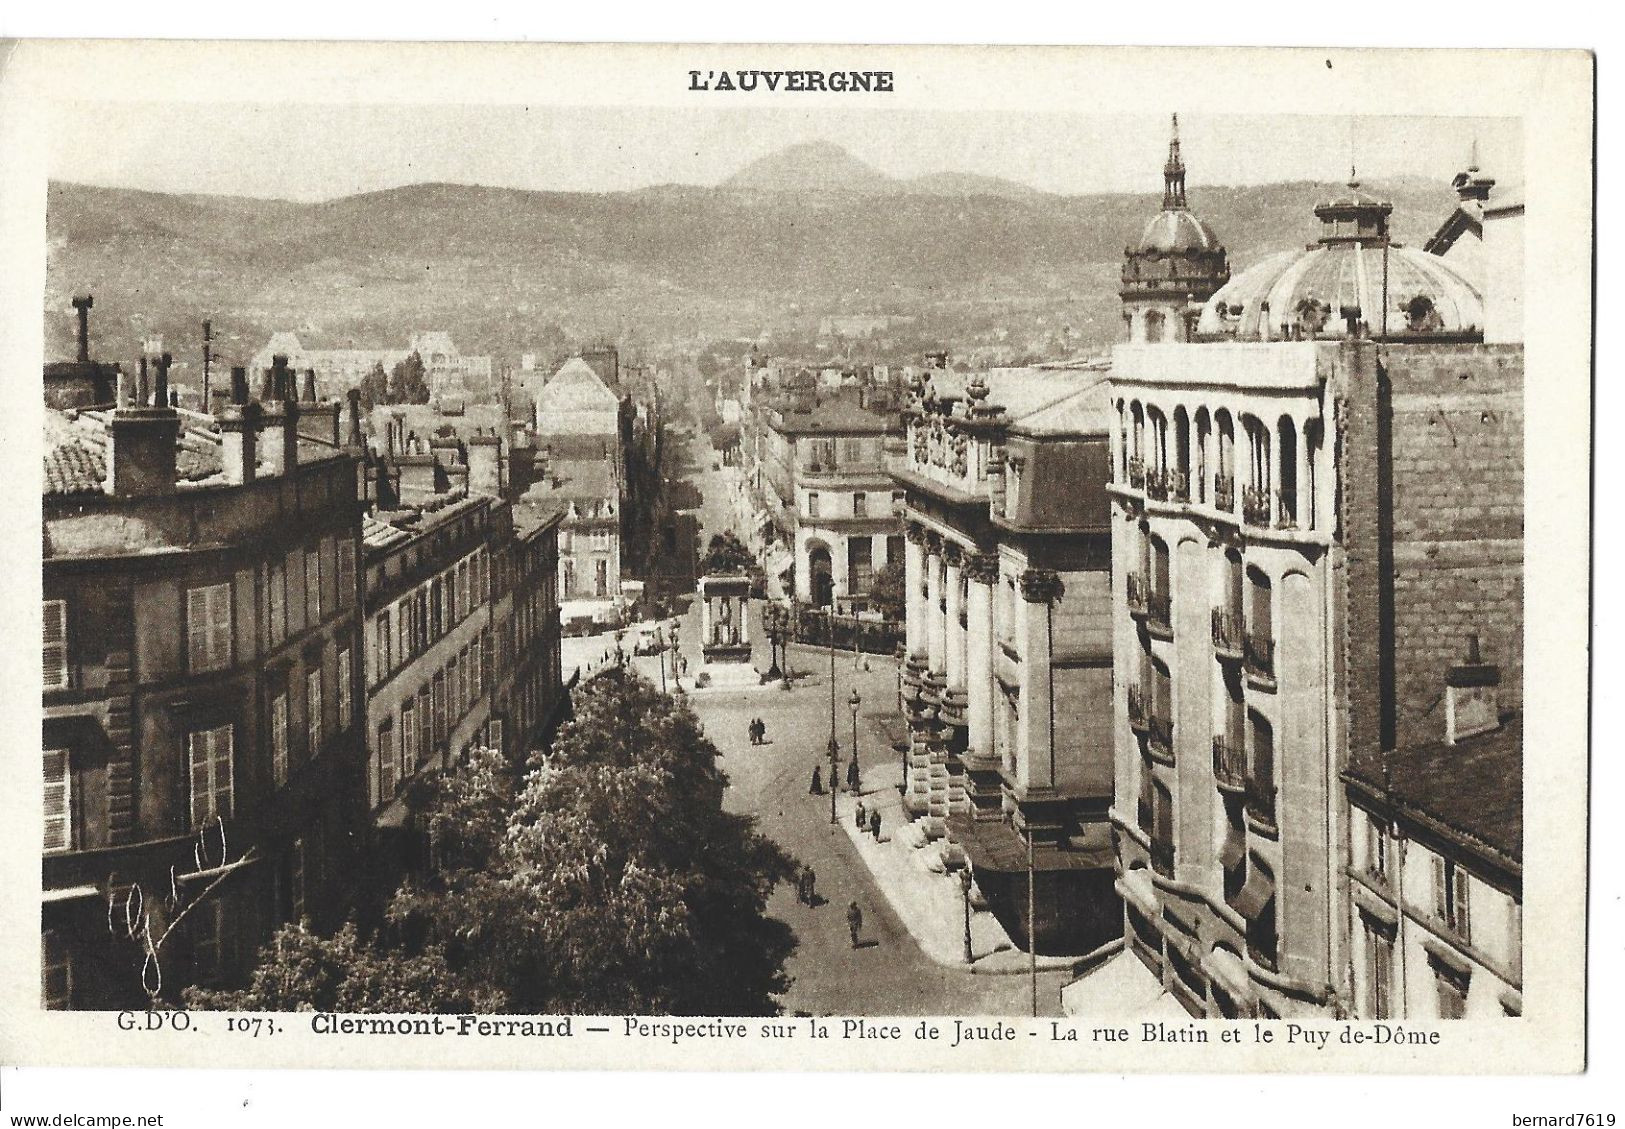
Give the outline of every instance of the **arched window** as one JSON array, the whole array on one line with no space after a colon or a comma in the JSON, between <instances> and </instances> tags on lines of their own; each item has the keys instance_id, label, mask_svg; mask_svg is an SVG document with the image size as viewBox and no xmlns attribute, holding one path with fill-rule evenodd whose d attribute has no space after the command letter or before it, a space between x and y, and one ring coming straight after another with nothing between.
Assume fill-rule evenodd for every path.
<instances>
[{"instance_id":1,"label":"arched window","mask_svg":"<svg viewBox=\"0 0 1625 1129\"><path fill-rule=\"evenodd\" d=\"M1279 501L1280 519L1283 525L1296 526L1299 520L1297 469L1297 453L1298 437L1295 422L1290 416L1282 415L1278 423L1279 439L1278 453L1280 472L1280 490Z\"/></svg>"},{"instance_id":2,"label":"arched window","mask_svg":"<svg viewBox=\"0 0 1625 1129\"><path fill-rule=\"evenodd\" d=\"M1247 585L1245 614L1246 626L1244 645L1245 661L1249 674L1259 678L1272 679L1275 668L1273 621L1273 595L1271 580L1258 567L1249 567L1246 571Z\"/></svg>"},{"instance_id":3,"label":"arched window","mask_svg":"<svg viewBox=\"0 0 1625 1129\"><path fill-rule=\"evenodd\" d=\"M1235 503L1235 458L1234 454L1235 430L1232 418L1227 410L1219 409L1215 414L1215 423L1218 439L1214 486L1214 507L1222 511L1233 511Z\"/></svg>"},{"instance_id":4,"label":"arched window","mask_svg":"<svg viewBox=\"0 0 1625 1129\"><path fill-rule=\"evenodd\" d=\"M1211 421L1206 408L1199 408L1195 418L1196 430L1195 463L1193 470L1191 487L1193 500L1205 504L1211 496L1208 479L1211 469L1208 464L1211 433Z\"/></svg>"},{"instance_id":5,"label":"arched window","mask_svg":"<svg viewBox=\"0 0 1625 1129\"><path fill-rule=\"evenodd\" d=\"M1174 415L1174 474L1169 483L1169 494L1173 501L1188 501L1190 497L1189 485L1191 465L1190 434L1189 418L1183 405L1176 407Z\"/></svg>"}]
</instances>

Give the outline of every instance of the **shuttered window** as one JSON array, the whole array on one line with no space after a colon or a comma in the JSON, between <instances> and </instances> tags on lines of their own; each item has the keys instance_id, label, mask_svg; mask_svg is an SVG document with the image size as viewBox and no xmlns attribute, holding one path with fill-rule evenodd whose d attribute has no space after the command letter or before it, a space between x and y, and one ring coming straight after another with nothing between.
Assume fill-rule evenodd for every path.
<instances>
[{"instance_id":1,"label":"shuttered window","mask_svg":"<svg viewBox=\"0 0 1625 1129\"><path fill-rule=\"evenodd\" d=\"M306 622L311 625L318 624L322 617L321 555L319 549L311 549L305 553L305 575L307 615Z\"/></svg>"},{"instance_id":2,"label":"shuttered window","mask_svg":"<svg viewBox=\"0 0 1625 1129\"><path fill-rule=\"evenodd\" d=\"M193 731L188 740L192 825L197 827L216 817L230 818L233 808L233 726L227 724L213 729Z\"/></svg>"},{"instance_id":3,"label":"shuttered window","mask_svg":"<svg viewBox=\"0 0 1625 1129\"><path fill-rule=\"evenodd\" d=\"M323 736L323 692L321 671L317 669L310 672L307 677L307 756L313 758L318 754L321 748Z\"/></svg>"},{"instance_id":4,"label":"shuttered window","mask_svg":"<svg viewBox=\"0 0 1625 1129\"><path fill-rule=\"evenodd\" d=\"M273 774L274 782L278 785L285 783L288 777L289 766L288 743L288 718L289 706L287 693L281 693L273 698L270 715L270 736Z\"/></svg>"},{"instance_id":5,"label":"shuttered window","mask_svg":"<svg viewBox=\"0 0 1625 1129\"><path fill-rule=\"evenodd\" d=\"M389 802L395 795L398 772L397 754L393 740L393 723L387 719L378 726L376 744L376 761L380 803Z\"/></svg>"},{"instance_id":6,"label":"shuttered window","mask_svg":"<svg viewBox=\"0 0 1625 1129\"><path fill-rule=\"evenodd\" d=\"M43 849L48 852L69 850L72 846L72 793L68 749L47 749L43 756L44 780L44 834Z\"/></svg>"},{"instance_id":7,"label":"shuttered window","mask_svg":"<svg viewBox=\"0 0 1625 1129\"><path fill-rule=\"evenodd\" d=\"M342 732L349 728L352 699L351 694L351 659L349 649L341 649L337 656L337 681L336 694L338 713L336 725L338 730Z\"/></svg>"},{"instance_id":8,"label":"shuttered window","mask_svg":"<svg viewBox=\"0 0 1625 1129\"><path fill-rule=\"evenodd\" d=\"M337 603L339 607L348 607L354 602L356 581L355 570L355 546L352 540L344 539L337 543Z\"/></svg>"},{"instance_id":9,"label":"shuttered window","mask_svg":"<svg viewBox=\"0 0 1625 1129\"><path fill-rule=\"evenodd\" d=\"M418 735L417 712L413 700L409 699L401 707L401 731L402 735L401 750L402 774L407 774L415 767L414 763L420 756L420 745Z\"/></svg>"},{"instance_id":10,"label":"shuttered window","mask_svg":"<svg viewBox=\"0 0 1625 1129\"><path fill-rule=\"evenodd\" d=\"M67 651L66 600L45 600L42 605L43 611L43 685L45 689L63 689L69 685Z\"/></svg>"},{"instance_id":11,"label":"shuttered window","mask_svg":"<svg viewBox=\"0 0 1625 1129\"><path fill-rule=\"evenodd\" d=\"M231 584L225 583L187 590L187 619L189 670L195 673L223 669L230 665L232 623Z\"/></svg>"},{"instance_id":12,"label":"shuttered window","mask_svg":"<svg viewBox=\"0 0 1625 1129\"><path fill-rule=\"evenodd\" d=\"M285 573L284 567L280 561L268 565L268 596L269 636L272 647L280 644L286 637L287 623Z\"/></svg>"}]
</instances>

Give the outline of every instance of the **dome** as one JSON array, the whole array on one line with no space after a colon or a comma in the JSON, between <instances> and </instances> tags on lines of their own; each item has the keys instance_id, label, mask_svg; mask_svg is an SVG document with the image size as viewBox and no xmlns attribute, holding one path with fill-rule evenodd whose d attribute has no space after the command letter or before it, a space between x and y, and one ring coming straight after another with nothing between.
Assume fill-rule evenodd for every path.
<instances>
[{"instance_id":1,"label":"dome","mask_svg":"<svg viewBox=\"0 0 1625 1129\"><path fill-rule=\"evenodd\" d=\"M1383 333L1383 245L1346 241L1275 254L1236 276L1204 303L1197 329L1198 334L1231 336L1243 340L1280 339L1302 336L1333 338L1347 335L1346 315L1351 312L1374 333ZM1483 330L1483 297L1478 285L1447 260L1412 247L1391 245L1387 249L1387 333L1475 334ZM1267 310L1267 334L1260 329Z\"/></svg>"},{"instance_id":2,"label":"dome","mask_svg":"<svg viewBox=\"0 0 1625 1129\"><path fill-rule=\"evenodd\" d=\"M1148 222L1137 244L1128 250L1130 254L1168 255L1195 252L1214 252L1224 250L1211 228L1188 210L1182 208L1161 211Z\"/></svg>"}]
</instances>

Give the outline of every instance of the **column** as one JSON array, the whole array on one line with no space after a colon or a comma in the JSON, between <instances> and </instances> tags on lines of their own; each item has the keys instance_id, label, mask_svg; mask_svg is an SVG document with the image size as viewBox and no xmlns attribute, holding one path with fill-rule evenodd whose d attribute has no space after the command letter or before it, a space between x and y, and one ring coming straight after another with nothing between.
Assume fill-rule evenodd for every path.
<instances>
[{"instance_id":1,"label":"column","mask_svg":"<svg viewBox=\"0 0 1625 1129\"><path fill-rule=\"evenodd\" d=\"M1280 437L1277 425L1265 424L1262 429L1266 444L1265 450L1268 463L1268 495L1266 499L1267 512L1265 526L1273 528L1279 525L1279 504L1281 480L1280 465Z\"/></svg>"},{"instance_id":2,"label":"column","mask_svg":"<svg viewBox=\"0 0 1625 1129\"><path fill-rule=\"evenodd\" d=\"M1315 508L1312 502L1312 482L1310 474L1310 455L1306 417L1294 417L1297 439L1295 454L1296 508L1297 525L1300 530L1307 530L1311 527L1310 516Z\"/></svg>"},{"instance_id":3,"label":"column","mask_svg":"<svg viewBox=\"0 0 1625 1129\"><path fill-rule=\"evenodd\" d=\"M946 651L946 622L943 610L943 564L941 540L936 534L928 532L926 550L926 609L928 670L935 675L945 671Z\"/></svg>"},{"instance_id":4,"label":"column","mask_svg":"<svg viewBox=\"0 0 1625 1129\"><path fill-rule=\"evenodd\" d=\"M1051 605L1062 595L1062 583L1054 571L1046 569L1028 569L1020 575L1020 589L1023 602L1019 621L1021 661L1020 732L1018 736L1018 779L1023 790L1050 788L1054 785L1052 688L1051 683Z\"/></svg>"},{"instance_id":5,"label":"column","mask_svg":"<svg viewBox=\"0 0 1625 1129\"><path fill-rule=\"evenodd\" d=\"M1196 418L1193 414L1191 425L1197 431L1196 440L1197 460L1200 467L1200 483L1194 469L1191 484L1191 497L1194 502L1199 500L1202 504L1216 508L1215 493L1215 479L1217 472L1216 454L1217 450L1217 428L1211 412L1207 412L1208 425L1205 430L1197 429Z\"/></svg>"},{"instance_id":6,"label":"column","mask_svg":"<svg viewBox=\"0 0 1625 1129\"><path fill-rule=\"evenodd\" d=\"M925 577L925 531L918 523L909 522L905 531L905 643L908 656L923 656L926 651L926 621L924 601L922 593Z\"/></svg>"},{"instance_id":7,"label":"column","mask_svg":"<svg viewBox=\"0 0 1625 1129\"><path fill-rule=\"evenodd\" d=\"M947 808L949 813L962 814L970 809L962 754L966 747L965 640L967 632L961 622L962 602L960 585L964 552L959 543L944 544L944 615L946 642L945 668L945 688L941 691L940 728L939 735L944 747L944 762L947 774Z\"/></svg>"},{"instance_id":8,"label":"column","mask_svg":"<svg viewBox=\"0 0 1625 1129\"><path fill-rule=\"evenodd\" d=\"M994 736L994 650L996 643L993 621L993 596L999 573L998 557L990 553L972 553L964 562L967 581L966 711L967 727L965 760L968 798L972 814L978 818L998 819L1002 817L1002 788Z\"/></svg>"},{"instance_id":9,"label":"column","mask_svg":"<svg viewBox=\"0 0 1625 1129\"><path fill-rule=\"evenodd\" d=\"M949 690L964 691L966 664L965 660L966 628L961 625L962 604L960 583L964 552L957 543L946 543L943 549L944 624L945 628L945 658L943 668Z\"/></svg>"}]
</instances>

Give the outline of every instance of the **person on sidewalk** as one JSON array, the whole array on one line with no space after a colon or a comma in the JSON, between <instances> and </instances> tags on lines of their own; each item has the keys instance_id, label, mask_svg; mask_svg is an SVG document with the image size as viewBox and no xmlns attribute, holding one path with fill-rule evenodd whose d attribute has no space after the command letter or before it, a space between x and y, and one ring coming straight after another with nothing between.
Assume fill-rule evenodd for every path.
<instances>
[{"instance_id":1,"label":"person on sidewalk","mask_svg":"<svg viewBox=\"0 0 1625 1129\"><path fill-rule=\"evenodd\" d=\"M848 790L856 794L860 791L860 773L857 761L854 758L848 765L846 777Z\"/></svg>"},{"instance_id":2,"label":"person on sidewalk","mask_svg":"<svg viewBox=\"0 0 1625 1129\"><path fill-rule=\"evenodd\" d=\"M869 829L874 839L877 843L880 841L881 821L880 812L878 808L871 809L869 816Z\"/></svg>"},{"instance_id":3,"label":"person on sidewalk","mask_svg":"<svg viewBox=\"0 0 1625 1129\"><path fill-rule=\"evenodd\" d=\"M802 879L805 891L804 902L811 907L816 904L816 875L810 865L802 868Z\"/></svg>"},{"instance_id":4,"label":"person on sidewalk","mask_svg":"<svg viewBox=\"0 0 1625 1129\"><path fill-rule=\"evenodd\" d=\"M815 766L812 773L809 794L820 795L824 793L821 774L821 766Z\"/></svg>"},{"instance_id":5,"label":"person on sidewalk","mask_svg":"<svg viewBox=\"0 0 1625 1129\"><path fill-rule=\"evenodd\" d=\"M757 744L764 745L767 743L765 737L766 729L765 720L758 719L757 724Z\"/></svg>"},{"instance_id":6,"label":"person on sidewalk","mask_svg":"<svg viewBox=\"0 0 1625 1129\"><path fill-rule=\"evenodd\" d=\"M862 912L857 902L853 900L846 911L852 949L858 948L860 934L863 921Z\"/></svg>"},{"instance_id":7,"label":"person on sidewalk","mask_svg":"<svg viewBox=\"0 0 1625 1129\"><path fill-rule=\"evenodd\" d=\"M864 802L859 798L855 808L855 826L861 833L866 825L866 819L867 819Z\"/></svg>"}]
</instances>

